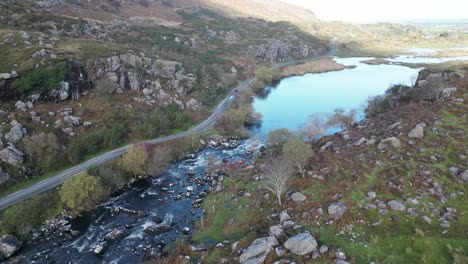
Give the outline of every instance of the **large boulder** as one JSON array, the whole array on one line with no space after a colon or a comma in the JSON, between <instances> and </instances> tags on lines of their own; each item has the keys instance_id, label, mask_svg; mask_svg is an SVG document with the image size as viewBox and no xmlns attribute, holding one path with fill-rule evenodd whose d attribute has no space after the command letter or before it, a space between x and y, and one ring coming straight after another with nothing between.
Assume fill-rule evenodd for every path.
<instances>
[{"instance_id":1,"label":"large boulder","mask_svg":"<svg viewBox=\"0 0 468 264\"><path fill-rule=\"evenodd\" d=\"M316 241L312 235L308 233L303 233L288 239L285 243L284 246L295 255L306 255L312 253L312 252L317 250L318 245Z\"/></svg>"},{"instance_id":2,"label":"large boulder","mask_svg":"<svg viewBox=\"0 0 468 264\"><path fill-rule=\"evenodd\" d=\"M278 241L275 237L271 236L271 237L258 238L244 251L240 257L240 263L245 264L254 264L263 263L266 258L273 248L279 245Z\"/></svg>"},{"instance_id":3,"label":"large boulder","mask_svg":"<svg viewBox=\"0 0 468 264\"><path fill-rule=\"evenodd\" d=\"M128 236L130 234L125 230L114 230L105 235L104 240L109 241L121 240L122 239Z\"/></svg>"},{"instance_id":4,"label":"large boulder","mask_svg":"<svg viewBox=\"0 0 468 264\"><path fill-rule=\"evenodd\" d=\"M2 257L7 259L11 257L14 253L18 251L22 245L22 242L12 235L6 235L0 238L0 254Z\"/></svg>"},{"instance_id":5,"label":"large boulder","mask_svg":"<svg viewBox=\"0 0 468 264\"><path fill-rule=\"evenodd\" d=\"M5 139L10 142L15 143L23 139L24 135L26 134L26 130L21 124L16 121L12 121L11 124L12 127L11 128L9 132L10 133L5 134Z\"/></svg>"},{"instance_id":6,"label":"large boulder","mask_svg":"<svg viewBox=\"0 0 468 264\"><path fill-rule=\"evenodd\" d=\"M396 211L405 211L406 209L405 205L402 203L398 201L394 200L393 200L389 202L388 201L388 206L389 206L391 210Z\"/></svg>"},{"instance_id":7,"label":"large boulder","mask_svg":"<svg viewBox=\"0 0 468 264\"><path fill-rule=\"evenodd\" d=\"M276 226L271 226L269 231L269 235L278 238L278 239L286 236L283 227L280 225L274 225Z\"/></svg>"},{"instance_id":8,"label":"large boulder","mask_svg":"<svg viewBox=\"0 0 468 264\"><path fill-rule=\"evenodd\" d=\"M336 220L340 219L346 212L347 211L347 207L341 203L337 202L333 203L328 207L328 212L329 216Z\"/></svg>"},{"instance_id":9,"label":"large boulder","mask_svg":"<svg viewBox=\"0 0 468 264\"><path fill-rule=\"evenodd\" d=\"M391 137L383 140L378 144L378 149L381 150L392 148L397 148L401 146L400 140L395 137Z\"/></svg>"},{"instance_id":10,"label":"large boulder","mask_svg":"<svg viewBox=\"0 0 468 264\"><path fill-rule=\"evenodd\" d=\"M24 159L24 153L13 146L10 146L0 151L0 160L4 162L17 167L21 165L23 163Z\"/></svg>"}]
</instances>

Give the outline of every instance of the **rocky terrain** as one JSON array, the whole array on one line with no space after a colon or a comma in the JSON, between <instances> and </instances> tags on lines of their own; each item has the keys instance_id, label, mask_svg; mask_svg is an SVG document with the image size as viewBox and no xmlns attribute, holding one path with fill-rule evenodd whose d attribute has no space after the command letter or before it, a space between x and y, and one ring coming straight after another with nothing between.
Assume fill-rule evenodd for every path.
<instances>
[{"instance_id":1,"label":"rocky terrain","mask_svg":"<svg viewBox=\"0 0 468 264\"><path fill-rule=\"evenodd\" d=\"M21 1L9 0L0 2L0 118L0 165L2 189L8 193L10 187L36 176L74 164L102 149L89 146L83 150L81 141L92 142L83 137L99 137L105 130L114 132L115 139L111 142L101 139L104 148L110 148L137 138L153 138L188 126L204 117L212 106L222 99L229 87L253 74L257 63L280 63L327 53L329 44L303 32L298 28L286 22L271 23L257 18L227 16L219 12L219 6L195 1L109 1L105 0L87 1ZM65 157L60 162L44 166L28 139L42 137L41 132L48 136L54 146L51 151ZM108 121L119 115L122 127ZM45 146L34 145L44 150Z\"/></svg>"},{"instance_id":2,"label":"rocky terrain","mask_svg":"<svg viewBox=\"0 0 468 264\"><path fill-rule=\"evenodd\" d=\"M467 181L466 102L467 82L465 78L452 72L433 72L425 70L421 72L416 86L409 90L417 94L425 83L442 82L457 88L444 98L420 99L416 97L409 101L402 102L339 133L324 138L313 145L315 155L309 162L307 176L294 179L287 190L285 204L278 206L271 194L262 187L262 164L269 161L258 159L255 165L228 172L230 177L226 179L224 193L207 197L202 205L205 209L204 226L199 225L191 243L199 244L191 249L205 249L199 254L188 254L183 245L169 252L168 261L179 262L174 256L189 256L204 263L214 263L220 259L225 263L296 263L323 262L345 263L416 262L429 259L435 263L462 263L467 260L466 243L467 227L466 188Z\"/></svg>"}]
</instances>

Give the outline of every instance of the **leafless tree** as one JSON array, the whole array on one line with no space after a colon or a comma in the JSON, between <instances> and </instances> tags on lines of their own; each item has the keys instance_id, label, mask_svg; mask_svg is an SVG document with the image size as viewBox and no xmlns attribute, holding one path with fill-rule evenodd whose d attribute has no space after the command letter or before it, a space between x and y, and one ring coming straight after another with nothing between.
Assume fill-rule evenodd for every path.
<instances>
[{"instance_id":1,"label":"leafless tree","mask_svg":"<svg viewBox=\"0 0 468 264\"><path fill-rule=\"evenodd\" d=\"M328 121L330 117L327 114L323 113L315 113L311 115L310 114L309 121L305 126L301 128L299 134L300 132L301 137L310 142L319 139L323 137L330 126L329 127Z\"/></svg>"},{"instance_id":2,"label":"leafless tree","mask_svg":"<svg viewBox=\"0 0 468 264\"><path fill-rule=\"evenodd\" d=\"M273 158L268 160L265 166L264 173L264 178L262 184L263 187L274 194L277 198L279 206L282 204L282 196L286 191L288 187L293 174L293 169L290 163L282 157L277 158Z\"/></svg>"},{"instance_id":3,"label":"leafless tree","mask_svg":"<svg viewBox=\"0 0 468 264\"><path fill-rule=\"evenodd\" d=\"M351 126L355 121L357 117L357 110L355 109L351 109L347 114L343 108L338 108L334 110L334 114L332 116L328 121L327 124L332 127L340 127L341 129L345 129Z\"/></svg>"}]
</instances>

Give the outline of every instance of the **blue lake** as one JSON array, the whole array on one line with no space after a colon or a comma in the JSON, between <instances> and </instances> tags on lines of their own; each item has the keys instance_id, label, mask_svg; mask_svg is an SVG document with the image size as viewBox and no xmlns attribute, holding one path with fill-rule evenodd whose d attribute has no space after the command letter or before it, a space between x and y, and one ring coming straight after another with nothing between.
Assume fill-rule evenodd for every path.
<instances>
[{"instance_id":1,"label":"blue lake","mask_svg":"<svg viewBox=\"0 0 468 264\"><path fill-rule=\"evenodd\" d=\"M262 114L262 125L252 129L253 136L263 137L270 131L281 128L286 128L292 130L297 130L309 120L309 116L314 113L332 113L334 109L341 108L348 110L355 108L361 112L368 97L383 94L392 84L400 84L413 85L420 70L397 65L369 65L359 62L370 58L348 58L344 59L336 58L336 62L346 65L355 65L357 68L340 71L291 77L284 79L275 86L269 86L265 88L266 96L256 97L253 104L256 111Z\"/></svg>"}]
</instances>

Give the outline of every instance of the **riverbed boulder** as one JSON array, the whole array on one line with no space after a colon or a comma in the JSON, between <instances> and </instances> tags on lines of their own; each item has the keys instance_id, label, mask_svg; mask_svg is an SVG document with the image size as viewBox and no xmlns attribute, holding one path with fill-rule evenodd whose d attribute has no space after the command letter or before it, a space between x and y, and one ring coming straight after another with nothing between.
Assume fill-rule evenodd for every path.
<instances>
[{"instance_id":1,"label":"riverbed boulder","mask_svg":"<svg viewBox=\"0 0 468 264\"><path fill-rule=\"evenodd\" d=\"M128 236L130 234L125 230L113 230L105 235L104 240L109 241L121 240L122 239Z\"/></svg>"},{"instance_id":2,"label":"riverbed boulder","mask_svg":"<svg viewBox=\"0 0 468 264\"><path fill-rule=\"evenodd\" d=\"M22 164L24 160L24 153L15 147L14 146L10 146L0 151L0 160L13 166L17 167L21 165L23 165Z\"/></svg>"},{"instance_id":3,"label":"riverbed boulder","mask_svg":"<svg viewBox=\"0 0 468 264\"><path fill-rule=\"evenodd\" d=\"M0 238L0 253L1 257L8 259L9 258L16 252L20 249L22 245L22 241L18 240L15 236L11 235L4 235L4 236Z\"/></svg>"},{"instance_id":4,"label":"riverbed boulder","mask_svg":"<svg viewBox=\"0 0 468 264\"><path fill-rule=\"evenodd\" d=\"M154 224L156 223L152 224L146 228L145 228L144 232L151 235L156 236L169 232L172 228L171 225L165 224L164 223L158 224Z\"/></svg>"},{"instance_id":5,"label":"riverbed boulder","mask_svg":"<svg viewBox=\"0 0 468 264\"><path fill-rule=\"evenodd\" d=\"M317 250L318 245L316 241L312 235L308 233L304 233L297 235L288 239L285 243L284 246L295 255L300 255L300 256L309 254Z\"/></svg>"},{"instance_id":6,"label":"riverbed boulder","mask_svg":"<svg viewBox=\"0 0 468 264\"><path fill-rule=\"evenodd\" d=\"M244 250L244 251L240 257L240 263L245 264L256 264L263 263L266 258L269 254L275 247L279 245L279 244L276 238L272 236L266 237L256 239L248 248Z\"/></svg>"},{"instance_id":7,"label":"riverbed boulder","mask_svg":"<svg viewBox=\"0 0 468 264\"><path fill-rule=\"evenodd\" d=\"M336 220L340 219L346 212L347 211L347 207L341 203L339 202L334 202L336 203L332 203L328 208L328 213L330 217Z\"/></svg>"},{"instance_id":8,"label":"riverbed boulder","mask_svg":"<svg viewBox=\"0 0 468 264\"><path fill-rule=\"evenodd\" d=\"M378 144L378 148L379 150L383 150L391 148L399 148L401 145L400 140L395 137L391 137L383 140Z\"/></svg>"}]
</instances>

